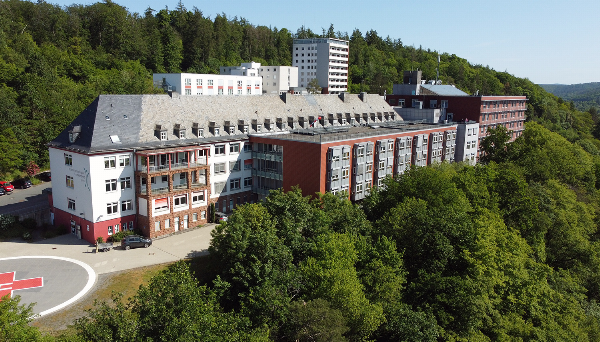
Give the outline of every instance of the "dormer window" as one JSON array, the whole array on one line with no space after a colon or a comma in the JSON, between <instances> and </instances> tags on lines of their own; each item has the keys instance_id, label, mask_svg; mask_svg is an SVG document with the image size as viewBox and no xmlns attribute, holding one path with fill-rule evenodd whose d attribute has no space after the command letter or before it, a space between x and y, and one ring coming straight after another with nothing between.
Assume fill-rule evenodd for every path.
<instances>
[{"instance_id":1,"label":"dormer window","mask_svg":"<svg viewBox=\"0 0 600 342\"><path fill-rule=\"evenodd\" d=\"M204 129L202 128L198 128L197 135L200 139L200 137L204 137Z\"/></svg>"},{"instance_id":2,"label":"dormer window","mask_svg":"<svg viewBox=\"0 0 600 342\"><path fill-rule=\"evenodd\" d=\"M81 125L75 125L72 130L69 131L69 139L70 143L74 143L77 139L79 136L81 132Z\"/></svg>"},{"instance_id":3,"label":"dormer window","mask_svg":"<svg viewBox=\"0 0 600 342\"><path fill-rule=\"evenodd\" d=\"M220 129L217 127L215 127L214 130L214 136L219 136L220 134Z\"/></svg>"},{"instance_id":4,"label":"dormer window","mask_svg":"<svg viewBox=\"0 0 600 342\"><path fill-rule=\"evenodd\" d=\"M165 131L160 131L160 140L162 141L166 141L167 139L167 132Z\"/></svg>"},{"instance_id":5,"label":"dormer window","mask_svg":"<svg viewBox=\"0 0 600 342\"><path fill-rule=\"evenodd\" d=\"M261 132L262 130L262 125L258 124L257 124L256 128L256 132Z\"/></svg>"},{"instance_id":6,"label":"dormer window","mask_svg":"<svg viewBox=\"0 0 600 342\"><path fill-rule=\"evenodd\" d=\"M231 135L235 134L235 128L234 126L230 126L229 129L229 134Z\"/></svg>"},{"instance_id":7,"label":"dormer window","mask_svg":"<svg viewBox=\"0 0 600 342\"><path fill-rule=\"evenodd\" d=\"M179 138L181 139L185 139L186 137L185 133L185 129L181 129L180 131L179 129Z\"/></svg>"}]
</instances>

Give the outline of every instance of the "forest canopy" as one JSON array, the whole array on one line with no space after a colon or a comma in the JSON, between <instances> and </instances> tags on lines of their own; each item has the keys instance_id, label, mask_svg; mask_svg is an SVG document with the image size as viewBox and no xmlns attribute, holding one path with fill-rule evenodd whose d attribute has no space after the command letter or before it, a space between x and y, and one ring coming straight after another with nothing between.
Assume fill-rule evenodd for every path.
<instances>
[{"instance_id":1,"label":"forest canopy","mask_svg":"<svg viewBox=\"0 0 600 342\"><path fill-rule=\"evenodd\" d=\"M218 73L221 66L253 61L271 65L291 65L293 38L334 37L350 40L349 73L349 92L391 93L393 83L401 83L403 70L422 69L425 80L435 78L438 52L420 47L405 46L400 38L382 37L373 29L363 32L357 29L350 33L336 31L333 25L319 34L304 26L296 29L257 26L240 17L222 14L212 18L205 16L199 8L188 9L180 2L174 10L149 8L142 14L128 12L126 8L110 0L89 5L74 5L61 7L43 1L1 0L0 5L0 118L3 124L0 133L0 154L7 157L0 164L0 175L9 179L14 171L23 170L31 160L43 167L49 167L46 143L54 139L98 94L144 94L160 91L153 87L151 73L158 72ZM597 113L578 112L574 106L548 93L528 80L472 63L453 54L440 53L440 77L445 84L453 84L466 92L487 95L525 95L528 99L528 118L535 119L574 142L578 141L587 152L598 154L600 146L594 136Z\"/></svg>"}]
</instances>

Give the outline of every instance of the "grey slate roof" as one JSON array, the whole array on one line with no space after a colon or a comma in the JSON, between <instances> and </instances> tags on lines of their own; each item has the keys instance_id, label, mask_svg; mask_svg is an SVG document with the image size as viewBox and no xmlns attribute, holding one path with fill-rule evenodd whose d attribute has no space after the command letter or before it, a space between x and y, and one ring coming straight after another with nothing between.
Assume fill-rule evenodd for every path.
<instances>
[{"instance_id":1,"label":"grey slate roof","mask_svg":"<svg viewBox=\"0 0 600 342\"><path fill-rule=\"evenodd\" d=\"M165 95L100 95L55 139L48 144L50 146L74 150L85 153L94 153L120 150L157 148L247 138L237 127L240 120L251 127L254 119L260 124L264 124L265 120L271 120L273 126L278 118L286 123L291 117L296 123L301 116L308 122L309 117L327 116L327 114L348 113L352 115L367 113L394 113L393 108L389 106L381 96L374 94L363 94L362 98L355 94L331 95L301 95L219 96L178 96L174 92L173 96ZM69 140L69 132L80 124L82 132L72 144ZM166 130L168 135L168 141L160 141L155 129L157 125ZM204 129L205 138L198 138L192 135L192 128L194 124ZM208 130L212 121L221 128L221 136L216 137ZM236 126L236 132L232 135L225 133L224 126L227 121ZM186 130L186 139L179 139L174 129L178 125ZM110 136L118 136L120 143L113 142Z\"/></svg>"}]
</instances>

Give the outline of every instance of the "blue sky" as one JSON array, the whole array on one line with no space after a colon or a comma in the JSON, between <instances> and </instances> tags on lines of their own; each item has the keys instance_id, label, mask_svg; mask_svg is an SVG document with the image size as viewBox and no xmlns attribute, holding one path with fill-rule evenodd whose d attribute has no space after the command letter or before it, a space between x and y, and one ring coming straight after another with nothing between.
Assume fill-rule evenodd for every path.
<instances>
[{"instance_id":1,"label":"blue sky","mask_svg":"<svg viewBox=\"0 0 600 342\"><path fill-rule=\"evenodd\" d=\"M294 33L302 24L317 33L333 24L336 31L351 33L356 27L363 33L372 29L385 38L401 39L404 44L457 55L474 64L488 65L498 71L506 71L518 77L527 78L536 83L557 83L568 84L600 82L600 0L501 0L485 0L373 1L318 1L314 0L292 1L223 1L214 0L210 1L183 1L184 6L190 11L196 6L204 15L213 18L218 14L224 13L229 17L243 17L253 24L287 29ZM148 6L156 10L166 8L175 9L178 1L150 0L143 1L123 0L112 0L134 12L143 13ZM88 5L98 1L48 0L61 6L74 3Z\"/></svg>"}]
</instances>

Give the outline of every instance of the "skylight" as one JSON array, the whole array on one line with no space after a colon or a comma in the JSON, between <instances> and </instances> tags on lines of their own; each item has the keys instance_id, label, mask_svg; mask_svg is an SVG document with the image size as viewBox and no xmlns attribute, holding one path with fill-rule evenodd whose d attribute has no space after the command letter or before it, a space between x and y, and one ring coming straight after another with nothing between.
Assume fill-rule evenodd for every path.
<instances>
[{"instance_id":1,"label":"skylight","mask_svg":"<svg viewBox=\"0 0 600 342\"><path fill-rule=\"evenodd\" d=\"M121 143L119 138L118 135L111 135L110 138L112 143Z\"/></svg>"}]
</instances>

